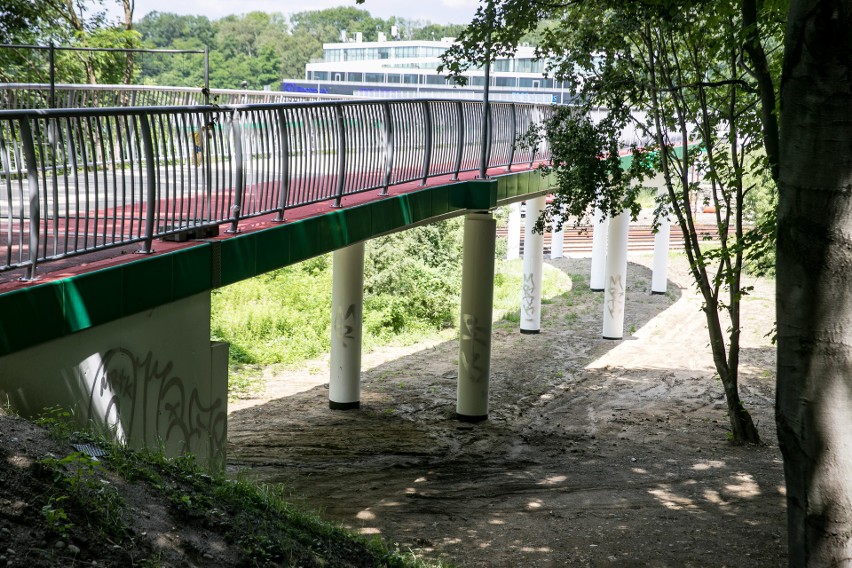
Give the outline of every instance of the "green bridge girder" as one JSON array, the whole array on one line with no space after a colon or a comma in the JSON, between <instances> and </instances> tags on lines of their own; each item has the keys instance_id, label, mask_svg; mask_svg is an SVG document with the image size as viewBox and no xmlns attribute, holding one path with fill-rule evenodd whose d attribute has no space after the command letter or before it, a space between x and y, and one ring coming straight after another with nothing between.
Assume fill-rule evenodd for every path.
<instances>
[{"instance_id":1,"label":"green bridge girder","mask_svg":"<svg viewBox=\"0 0 852 568\"><path fill-rule=\"evenodd\" d=\"M478 210L485 210L549 192L553 182L536 171L523 171L499 176L486 180L467 181L431 187L329 212L316 216L218 240L198 241L191 246L171 252L142 257L130 262L19 289L0 295L0 357L90 328L264 273L374 237Z\"/></svg>"}]
</instances>

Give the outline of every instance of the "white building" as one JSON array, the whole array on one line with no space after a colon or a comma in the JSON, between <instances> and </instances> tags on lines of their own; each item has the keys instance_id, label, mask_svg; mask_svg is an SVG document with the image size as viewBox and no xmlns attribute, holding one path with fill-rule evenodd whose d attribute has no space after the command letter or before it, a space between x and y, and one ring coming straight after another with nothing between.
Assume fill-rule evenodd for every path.
<instances>
[{"instance_id":1,"label":"white building","mask_svg":"<svg viewBox=\"0 0 852 568\"><path fill-rule=\"evenodd\" d=\"M418 40L400 41L386 41L384 35L379 33L379 42L362 42L358 33L353 41L325 44L323 61L307 63L304 80L284 80L281 85L282 91L316 92L367 97L394 98L412 97L481 98L484 84L484 68L472 69L466 72L467 87L461 88L453 80L437 72L441 54L452 45L453 38L444 38L439 41ZM530 102L563 103L567 95L561 83L543 75L545 62L535 59L533 46L520 46L515 58L500 58L492 63L490 74L490 99L495 100L510 100Z\"/></svg>"}]
</instances>

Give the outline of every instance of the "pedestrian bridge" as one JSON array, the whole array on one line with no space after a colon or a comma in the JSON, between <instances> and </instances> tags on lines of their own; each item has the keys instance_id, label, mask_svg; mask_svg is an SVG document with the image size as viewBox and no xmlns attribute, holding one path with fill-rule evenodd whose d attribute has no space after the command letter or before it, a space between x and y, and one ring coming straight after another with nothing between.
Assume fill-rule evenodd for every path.
<instances>
[{"instance_id":1,"label":"pedestrian bridge","mask_svg":"<svg viewBox=\"0 0 852 568\"><path fill-rule=\"evenodd\" d=\"M170 453L191 451L212 464L223 465L226 439L227 346L210 341L210 290L334 250L334 323L329 403L333 409L358 407L360 365L360 327L364 240L454 216L467 215L462 296L458 417L475 420L486 418L495 224L491 209L526 199L539 208L552 183L535 168L550 159L550 148L520 146L518 137L551 116L551 107L516 103L483 103L409 99L402 101L316 101L217 105L1 110L0 119L0 394L25 415L36 413L46 406L69 405L81 421L91 422L138 446L164 447ZM541 249L538 245L538 274L524 274L531 320L525 331L538 331Z\"/></svg>"}]
</instances>

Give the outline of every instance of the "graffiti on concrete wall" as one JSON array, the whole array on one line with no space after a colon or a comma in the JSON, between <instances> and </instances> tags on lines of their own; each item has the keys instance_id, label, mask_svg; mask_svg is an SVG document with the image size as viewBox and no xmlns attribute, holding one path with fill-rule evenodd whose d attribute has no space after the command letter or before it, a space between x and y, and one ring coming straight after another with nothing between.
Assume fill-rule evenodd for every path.
<instances>
[{"instance_id":1,"label":"graffiti on concrete wall","mask_svg":"<svg viewBox=\"0 0 852 568\"><path fill-rule=\"evenodd\" d=\"M119 439L155 447L162 447L207 457L207 461L214 466L224 466L226 447L226 403L219 398L205 404L204 399L209 398L196 388L188 388L183 379L175 374L173 362L163 363L155 359L151 350L144 356L139 356L125 348L114 348L103 355L91 381L88 416L115 433Z\"/></svg>"}]
</instances>

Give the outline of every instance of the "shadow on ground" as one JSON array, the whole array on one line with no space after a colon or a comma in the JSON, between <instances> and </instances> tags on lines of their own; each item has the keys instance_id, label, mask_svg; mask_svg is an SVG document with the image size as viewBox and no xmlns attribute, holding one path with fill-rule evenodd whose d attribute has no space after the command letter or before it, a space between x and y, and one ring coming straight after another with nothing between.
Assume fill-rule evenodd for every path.
<instances>
[{"instance_id":1,"label":"shadow on ground","mask_svg":"<svg viewBox=\"0 0 852 568\"><path fill-rule=\"evenodd\" d=\"M766 366L775 359L771 345L744 348L743 396L769 444L741 449L726 443L727 421L721 385L714 380L699 301L683 286L685 269L675 267L667 296L649 296L650 270L641 264L630 263L624 342L601 340L602 295L588 292L588 259L564 259L553 263L572 277L573 289L549 300L543 308L541 335L519 335L514 324L498 323L494 330L490 420L475 426L454 421L458 345L452 341L382 364L364 373L361 411L328 411L326 386L231 413L229 420L230 469L265 482L284 483L309 506L366 534L379 534L419 554L461 566L772 566L785 564L782 468L772 429L773 377L766 374Z\"/></svg>"}]
</instances>

